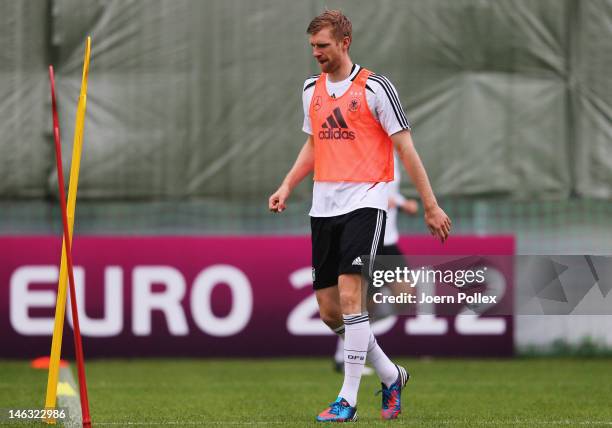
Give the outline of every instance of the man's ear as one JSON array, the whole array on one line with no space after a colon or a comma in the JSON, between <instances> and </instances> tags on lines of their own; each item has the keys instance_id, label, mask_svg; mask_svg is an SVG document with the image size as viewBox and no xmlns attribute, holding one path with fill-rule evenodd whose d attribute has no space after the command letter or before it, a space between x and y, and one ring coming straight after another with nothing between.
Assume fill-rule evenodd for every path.
<instances>
[{"instance_id":1,"label":"man's ear","mask_svg":"<svg viewBox=\"0 0 612 428\"><path fill-rule=\"evenodd\" d=\"M347 36L345 36L342 41L342 44L344 48L348 51L350 47L350 45L352 41L351 37Z\"/></svg>"}]
</instances>

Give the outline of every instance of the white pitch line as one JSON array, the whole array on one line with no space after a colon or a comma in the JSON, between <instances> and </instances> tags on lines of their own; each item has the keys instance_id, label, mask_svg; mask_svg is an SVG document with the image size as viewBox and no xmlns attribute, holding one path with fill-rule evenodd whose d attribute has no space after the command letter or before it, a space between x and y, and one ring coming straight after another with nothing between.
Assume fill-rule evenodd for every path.
<instances>
[{"instance_id":1,"label":"white pitch line","mask_svg":"<svg viewBox=\"0 0 612 428\"><path fill-rule=\"evenodd\" d=\"M82 427L82 419L79 395L79 390L72 373L70 366L60 368L59 382L67 383L75 393L75 395L58 394L58 407L66 408L68 412L68 418L63 423L64 426L69 427Z\"/></svg>"}]
</instances>

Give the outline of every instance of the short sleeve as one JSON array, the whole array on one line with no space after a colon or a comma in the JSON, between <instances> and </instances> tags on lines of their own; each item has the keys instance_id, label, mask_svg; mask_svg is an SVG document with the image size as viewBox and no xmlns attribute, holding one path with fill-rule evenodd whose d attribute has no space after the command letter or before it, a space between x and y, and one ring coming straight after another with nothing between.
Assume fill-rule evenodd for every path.
<instances>
[{"instance_id":1,"label":"short sleeve","mask_svg":"<svg viewBox=\"0 0 612 428\"><path fill-rule=\"evenodd\" d=\"M312 127L310 117L309 115L310 105L314 91L314 88L318 75L309 77L305 82L303 89L302 98L304 117L302 131L312 136Z\"/></svg>"},{"instance_id":2,"label":"short sleeve","mask_svg":"<svg viewBox=\"0 0 612 428\"><path fill-rule=\"evenodd\" d=\"M376 96L376 104L375 108L380 124L388 135L392 135L403 130L410 130L411 127L400 101L397 91L392 83L385 77L381 75L373 74L368 79L368 84L371 84Z\"/></svg>"}]
</instances>

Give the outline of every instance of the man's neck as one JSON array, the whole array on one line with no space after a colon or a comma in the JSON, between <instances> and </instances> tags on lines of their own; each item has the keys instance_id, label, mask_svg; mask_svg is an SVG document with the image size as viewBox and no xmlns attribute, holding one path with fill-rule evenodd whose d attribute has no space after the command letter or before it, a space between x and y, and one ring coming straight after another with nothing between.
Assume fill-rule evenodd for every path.
<instances>
[{"instance_id":1,"label":"man's neck","mask_svg":"<svg viewBox=\"0 0 612 428\"><path fill-rule=\"evenodd\" d=\"M339 82L347 79L350 75L353 65L352 61L347 56L347 60L343 61L336 71L328 74L329 82Z\"/></svg>"}]
</instances>

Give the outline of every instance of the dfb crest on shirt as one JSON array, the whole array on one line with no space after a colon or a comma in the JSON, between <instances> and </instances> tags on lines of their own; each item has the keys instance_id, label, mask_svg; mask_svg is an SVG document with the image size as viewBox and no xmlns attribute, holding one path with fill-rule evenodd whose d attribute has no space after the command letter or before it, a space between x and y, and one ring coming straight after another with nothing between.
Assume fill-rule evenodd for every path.
<instances>
[{"instance_id":1,"label":"dfb crest on shirt","mask_svg":"<svg viewBox=\"0 0 612 428\"><path fill-rule=\"evenodd\" d=\"M314 102L314 110L317 111L321 108L322 104L322 101L321 96L316 96Z\"/></svg>"},{"instance_id":2,"label":"dfb crest on shirt","mask_svg":"<svg viewBox=\"0 0 612 428\"><path fill-rule=\"evenodd\" d=\"M360 103L358 98L355 97L351 99L351 100L349 103L348 110L351 112L356 112L358 111L360 107Z\"/></svg>"}]
</instances>

